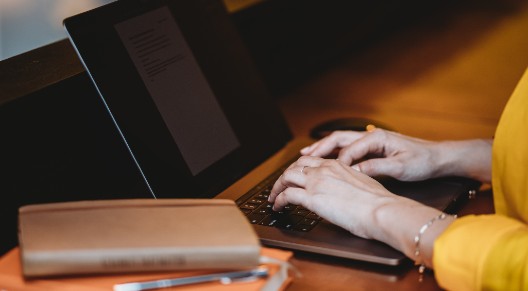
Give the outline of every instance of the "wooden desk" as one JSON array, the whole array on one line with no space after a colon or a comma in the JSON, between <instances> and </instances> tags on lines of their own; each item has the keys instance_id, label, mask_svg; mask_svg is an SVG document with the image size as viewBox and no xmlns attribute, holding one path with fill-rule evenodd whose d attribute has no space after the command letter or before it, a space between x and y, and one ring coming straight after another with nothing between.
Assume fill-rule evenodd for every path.
<instances>
[{"instance_id":1,"label":"wooden desk","mask_svg":"<svg viewBox=\"0 0 528 291\"><path fill-rule=\"evenodd\" d=\"M429 139L454 139L484 137L492 137L503 107L528 64L528 5L520 2L515 6L488 0L486 5L479 3L449 13L445 12L420 23L420 27L410 28L362 51L352 53L349 57L320 74L280 100L283 111L296 136L306 135L311 127L327 119L350 116L366 117L383 121L402 133Z\"/></svg>"},{"instance_id":2,"label":"wooden desk","mask_svg":"<svg viewBox=\"0 0 528 291\"><path fill-rule=\"evenodd\" d=\"M312 81L292 92L280 100L283 111L296 136L306 136L311 127L328 119L347 116L366 117L384 122L402 133L429 139L492 138L503 107L528 63L528 3L502 3L487 0L485 4L476 2L428 21L421 26L392 37L363 52L357 53L323 73L314 77ZM301 279L294 281L289 290L440 290L431 272L426 274L423 281L419 282L416 268L409 266L397 269L389 269L349 261L296 253L293 262L305 276ZM463 208L461 214L474 213L489 213L493 211L491 191L487 190L479 194Z\"/></svg>"}]
</instances>

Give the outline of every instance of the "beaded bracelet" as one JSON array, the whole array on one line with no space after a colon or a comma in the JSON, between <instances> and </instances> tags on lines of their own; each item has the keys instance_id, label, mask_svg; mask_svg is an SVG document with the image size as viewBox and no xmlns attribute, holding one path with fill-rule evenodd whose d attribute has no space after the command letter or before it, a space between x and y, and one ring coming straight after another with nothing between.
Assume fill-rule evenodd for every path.
<instances>
[{"instance_id":1,"label":"beaded bracelet","mask_svg":"<svg viewBox=\"0 0 528 291\"><path fill-rule=\"evenodd\" d=\"M424 262L422 258L421 257L420 244L422 236L425 232L435 221L439 220L443 220L448 216L447 214L442 212L442 213L435 217L434 217L427 222L420 228L418 233L417 234L414 238L415 248L415 252L414 254L416 258L415 265L419 265L419 273L422 274L425 270L426 267ZM452 216L455 218L458 216L454 215Z\"/></svg>"}]
</instances>

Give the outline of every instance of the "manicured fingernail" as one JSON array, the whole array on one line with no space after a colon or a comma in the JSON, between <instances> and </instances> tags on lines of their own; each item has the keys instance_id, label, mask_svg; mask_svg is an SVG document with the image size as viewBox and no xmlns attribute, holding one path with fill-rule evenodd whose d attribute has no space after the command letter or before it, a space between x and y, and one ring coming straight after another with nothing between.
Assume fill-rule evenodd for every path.
<instances>
[{"instance_id":1,"label":"manicured fingernail","mask_svg":"<svg viewBox=\"0 0 528 291\"><path fill-rule=\"evenodd\" d=\"M368 124L366 127L366 131L369 132L373 132L376 128L376 126L372 124Z\"/></svg>"},{"instance_id":2,"label":"manicured fingernail","mask_svg":"<svg viewBox=\"0 0 528 291\"><path fill-rule=\"evenodd\" d=\"M361 172L361 171L358 165L353 165L352 168L353 169L359 172Z\"/></svg>"}]
</instances>

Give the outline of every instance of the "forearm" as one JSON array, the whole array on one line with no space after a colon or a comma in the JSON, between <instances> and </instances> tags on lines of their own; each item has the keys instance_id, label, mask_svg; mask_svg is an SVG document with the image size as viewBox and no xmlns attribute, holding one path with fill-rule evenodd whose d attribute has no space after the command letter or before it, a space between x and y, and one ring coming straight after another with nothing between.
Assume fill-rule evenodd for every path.
<instances>
[{"instance_id":1,"label":"forearm","mask_svg":"<svg viewBox=\"0 0 528 291\"><path fill-rule=\"evenodd\" d=\"M490 182L491 179L492 139L472 139L474 140L454 141L446 141L440 142L434 145L436 169L434 176L459 176L472 178L484 182Z\"/></svg>"}]
</instances>

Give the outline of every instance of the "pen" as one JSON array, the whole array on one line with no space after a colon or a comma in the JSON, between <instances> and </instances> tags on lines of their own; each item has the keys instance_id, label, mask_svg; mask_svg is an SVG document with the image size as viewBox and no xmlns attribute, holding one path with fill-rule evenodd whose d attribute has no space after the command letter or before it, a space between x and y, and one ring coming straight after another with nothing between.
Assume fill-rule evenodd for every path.
<instances>
[{"instance_id":1,"label":"pen","mask_svg":"<svg viewBox=\"0 0 528 291\"><path fill-rule=\"evenodd\" d=\"M113 290L116 291L138 291L170 287L208 282L219 281L223 284L228 284L237 280L249 280L268 276L268 269L265 267L260 267L250 270L218 273L188 277L169 279L154 280L152 281L135 282L119 284L114 285Z\"/></svg>"}]
</instances>

